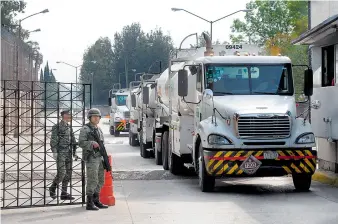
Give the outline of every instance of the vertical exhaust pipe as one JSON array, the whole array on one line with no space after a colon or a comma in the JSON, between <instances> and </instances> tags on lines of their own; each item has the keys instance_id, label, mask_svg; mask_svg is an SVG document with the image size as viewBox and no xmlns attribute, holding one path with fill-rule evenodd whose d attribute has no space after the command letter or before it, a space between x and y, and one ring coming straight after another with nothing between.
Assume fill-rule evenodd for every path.
<instances>
[{"instance_id":1,"label":"vertical exhaust pipe","mask_svg":"<svg viewBox=\"0 0 338 224\"><path fill-rule=\"evenodd\" d=\"M202 34L204 39L206 43L206 51L204 52L204 56L213 56L214 54L215 53L211 50L213 49L212 46L212 42L210 37L207 33L203 32Z\"/></svg>"}]
</instances>

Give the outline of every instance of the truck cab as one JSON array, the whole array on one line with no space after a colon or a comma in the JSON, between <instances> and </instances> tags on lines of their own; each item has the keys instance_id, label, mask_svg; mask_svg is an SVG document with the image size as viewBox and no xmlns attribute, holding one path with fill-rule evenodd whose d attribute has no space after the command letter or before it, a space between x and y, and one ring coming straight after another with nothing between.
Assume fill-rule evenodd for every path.
<instances>
[{"instance_id":1,"label":"truck cab","mask_svg":"<svg viewBox=\"0 0 338 224\"><path fill-rule=\"evenodd\" d=\"M130 94L128 90L126 89L121 89L113 91L110 97L109 98L110 114L110 118L109 122L110 126L110 134L115 136L116 137L120 136L120 132L129 132L129 126L130 112L127 106L127 101L126 103L129 94Z\"/></svg>"},{"instance_id":2,"label":"truck cab","mask_svg":"<svg viewBox=\"0 0 338 224\"><path fill-rule=\"evenodd\" d=\"M193 85L196 90L193 142L188 147L191 151L194 169L199 176L199 184L202 191L212 191L214 187L216 178L229 177L275 176L292 175L296 190L309 190L311 183L311 178L316 168L316 152L312 149L315 145L315 139L309 121L305 118L297 117L294 85L291 60L287 57L277 56L206 56L194 60L192 65L188 65L178 71L178 94L184 101L188 94L188 88ZM311 96L313 79L311 68L304 71L305 86L304 90L305 96ZM196 83L188 83L188 71L196 71ZM181 153L189 152L188 148L180 149ZM193 65L198 68L191 69Z\"/></svg>"}]
</instances>

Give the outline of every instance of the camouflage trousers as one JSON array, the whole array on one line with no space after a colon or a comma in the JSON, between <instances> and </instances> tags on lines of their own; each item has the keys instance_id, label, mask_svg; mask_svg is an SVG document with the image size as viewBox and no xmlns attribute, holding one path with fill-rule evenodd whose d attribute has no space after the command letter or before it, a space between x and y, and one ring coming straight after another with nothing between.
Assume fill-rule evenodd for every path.
<instances>
[{"instance_id":1,"label":"camouflage trousers","mask_svg":"<svg viewBox=\"0 0 338 224\"><path fill-rule=\"evenodd\" d=\"M58 184L61 182L62 182L62 186L67 186L70 181L72 173L72 155L70 151L65 151L67 152L59 152L57 155L57 174L53 182L57 184Z\"/></svg>"},{"instance_id":2,"label":"camouflage trousers","mask_svg":"<svg viewBox=\"0 0 338 224\"><path fill-rule=\"evenodd\" d=\"M86 195L92 195L95 193L100 193L100 191L104 183L104 171L101 156L95 157L93 155L89 155L87 158L86 164L87 182L86 191Z\"/></svg>"}]
</instances>

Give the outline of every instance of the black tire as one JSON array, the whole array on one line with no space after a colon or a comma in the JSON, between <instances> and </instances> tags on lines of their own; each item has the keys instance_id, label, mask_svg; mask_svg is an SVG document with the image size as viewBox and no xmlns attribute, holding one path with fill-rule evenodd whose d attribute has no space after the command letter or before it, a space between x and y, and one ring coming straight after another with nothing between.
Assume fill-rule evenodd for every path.
<instances>
[{"instance_id":1,"label":"black tire","mask_svg":"<svg viewBox=\"0 0 338 224\"><path fill-rule=\"evenodd\" d=\"M172 148L171 143L169 143L168 152L168 164L170 172L175 175L179 175L182 174L184 167L184 165L180 157L175 154L172 152Z\"/></svg>"},{"instance_id":2,"label":"black tire","mask_svg":"<svg viewBox=\"0 0 338 224\"><path fill-rule=\"evenodd\" d=\"M131 133L130 136L131 146L137 146L138 145L138 141L136 139L136 135Z\"/></svg>"},{"instance_id":3,"label":"black tire","mask_svg":"<svg viewBox=\"0 0 338 224\"><path fill-rule=\"evenodd\" d=\"M205 162L203 154L203 148L201 143L200 142L199 149L199 154L198 159L199 165L199 171L198 175L199 179L199 186L202 192L211 192L214 190L215 184L215 177L211 176L209 176L206 170L205 166Z\"/></svg>"},{"instance_id":4,"label":"black tire","mask_svg":"<svg viewBox=\"0 0 338 224\"><path fill-rule=\"evenodd\" d=\"M154 147L155 161L156 165L162 165L162 153L157 150L156 147L157 146Z\"/></svg>"},{"instance_id":5,"label":"black tire","mask_svg":"<svg viewBox=\"0 0 338 224\"><path fill-rule=\"evenodd\" d=\"M115 137L119 137L120 133L119 131L115 131L114 134Z\"/></svg>"},{"instance_id":6,"label":"black tire","mask_svg":"<svg viewBox=\"0 0 338 224\"><path fill-rule=\"evenodd\" d=\"M143 139L142 135L143 137L142 131L140 134L141 136L140 143L141 157L145 158L149 158L150 157L150 153L147 149L149 145L150 144L145 144L143 143Z\"/></svg>"},{"instance_id":7,"label":"black tire","mask_svg":"<svg viewBox=\"0 0 338 224\"><path fill-rule=\"evenodd\" d=\"M110 126L110 135L114 135L114 127Z\"/></svg>"},{"instance_id":8,"label":"black tire","mask_svg":"<svg viewBox=\"0 0 338 224\"><path fill-rule=\"evenodd\" d=\"M168 152L169 136L169 132L167 131L165 131L162 136L162 142L161 140L162 148L161 146L162 150L162 161L163 169L165 170L169 170L168 159Z\"/></svg>"},{"instance_id":9,"label":"black tire","mask_svg":"<svg viewBox=\"0 0 338 224\"><path fill-rule=\"evenodd\" d=\"M312 179L312 175L306 174L293 174L292 176L295 189L298 191L304 192L309 191L311 185Z\"/></svg>"}]
</instances>

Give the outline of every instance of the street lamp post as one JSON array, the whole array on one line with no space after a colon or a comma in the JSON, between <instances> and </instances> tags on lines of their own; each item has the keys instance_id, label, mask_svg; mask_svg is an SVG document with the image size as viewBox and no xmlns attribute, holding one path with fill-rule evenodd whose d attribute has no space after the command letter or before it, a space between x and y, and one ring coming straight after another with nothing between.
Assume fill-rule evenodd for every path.
<instances>
[{"instance_id":1,"label":"street lamp post","mask_svg":"<svg viewBox=\"0 0 338 224\"><path fill-rule=\"evenodd\" d=\"M19 82L19 43L21 40L21 29L22 31L21 25L22 21L26 20L27 19L36 15L46 13L50 11L47 9L44 10L33 14L32 14L19 20L18 29L18 39L19 39L16 44L16 81ZM18 121L17 119L18 124L17 122L18 127L17 128L14 132L14 136L15 138L19 136L20 129L19 122L19 111L18 111L14 114L16 114ZM20 95L19 90L15 92L16 106L17 107L19 107L20 98L19 100ZM19 86L18 87L19 89Z\"/></svg>"},{"instance_id":2,"label":"street lamp post","mask_svg":"<svg viewBox=\"0 0 338 224\"><path fill-rule=\"evenodd\" d=\"M235 14L239 12L249 12L253 10L249 9L239 10L237 11L222 17L218 19L213 21L209 20L206 19L191 12L181 8L171 8L171 10L175 12L178 11L184 11L189 14L190 14L207 22L210 23L210 38L212 41L213 24L230 16Z\"/></svg>"},{"instance_id":3,"label":"street lamp post","mask_svg":"<svg viewBox=\"0 0 338 224\"><path fill-rule=\"evenodd\" d=\"M40 27L39 29L31 30L33 31L28 31L28 33L39 32L41 31Z\"/></svg>"},{"instance_id":4,"label":"street lamp post","mask_svg":"<svg viewBox=\"0 0 338 224\"><path fill-rule=\"evenodd\" d=\"M21 41L21 32L22 28L21 25L22 21L26 20L27 19L36 15L41 14L48 13L49 11L50 10L46 9L45 10L32 14L19 20L18 30L18 34L19 40L17 41ZM19 42L17 43L16 58L16 79L18 82L19 78Z\"/></svg>"},{"instance_id":5,"label":"street lamp post","mask_svg":"<svg viewBox=\"0 0 338 224\"><path fill-rule=\"evenodd\" d=\"M126 76L126 88L128 88L128 82L127 84L128 80L127 76L128 76L128 70L124 72L118 74L119 79L119 83L121 83L121 77L119 77L123 74L125 74ZM136 69L130 69L129 71L136 72Z\"/></svg>"},{"instance_id":6,"label":"street lamp post","mask_svg":"<svg viewBox=\"0 0 338 224\"><path fill-rule=\"evenodd\" d=\"M55 62L59 64L60 63L65 64L74 68L75 68L76 74L76 81L75 81L77 85L78 77L78 68L82 66L82 65L75 66L65 62L61 61L60 61Z\"/></svg>"}]
</instances>

